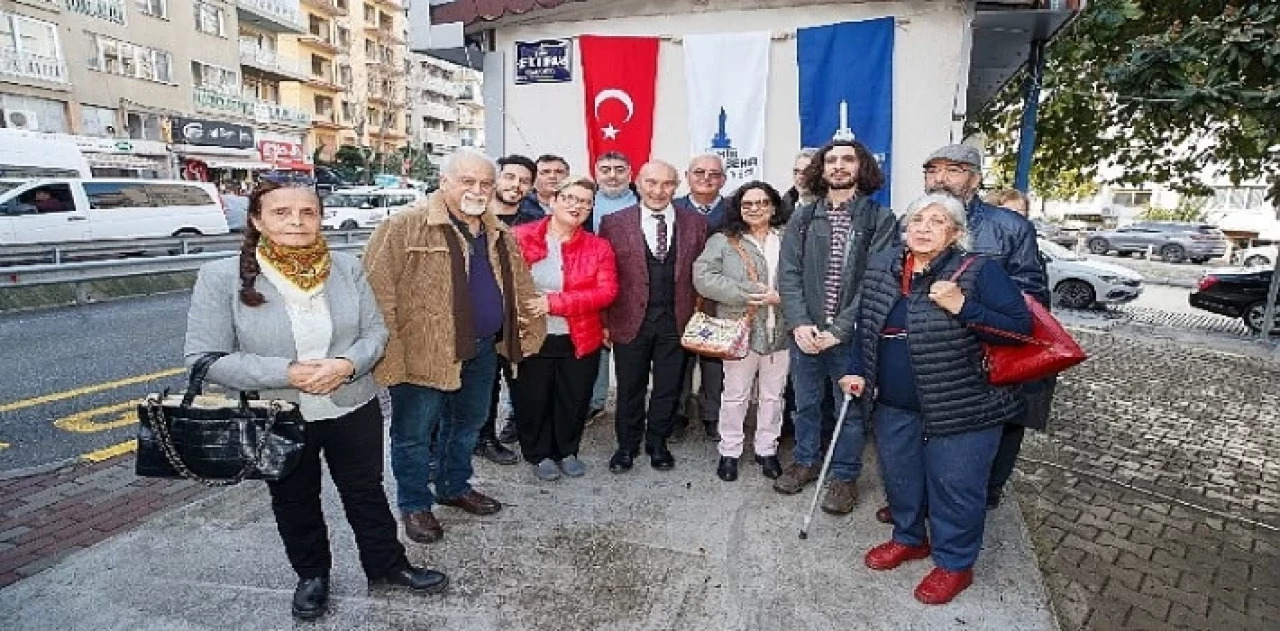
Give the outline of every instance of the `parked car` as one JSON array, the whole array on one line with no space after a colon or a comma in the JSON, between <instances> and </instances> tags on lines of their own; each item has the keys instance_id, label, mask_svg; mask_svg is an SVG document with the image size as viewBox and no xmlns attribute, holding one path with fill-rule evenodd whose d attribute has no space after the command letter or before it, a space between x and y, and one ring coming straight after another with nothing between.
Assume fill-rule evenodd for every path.
<instances>
[{"instance_id":1,"label":"parked car","mask_svg":"<svg viewBox=\"0 0 1280 631\"><path fill-rule=\"evenodd\" d=\"M1152 221L1143 221L1113 230L1100 231L1090 236L1087 241L1088 250L1096 255L1104 255L1114 251L1121 255L1129 253L1144 253L1149 249L1168 262L1177 263L1187 260L1198 264L1224 255L1229 242L1222 232L1212 225L1195 223Z\"/></svg>"},{"instance_id":2,"label":"parked car","mask_svg":"<svg viewBox=\"0 0 1280 631\"><path fill-rule=\"evenodd\" d=\"M347 230L375 227L379 223L393 214L407 208L426 196L421 191L411 188L393 188L359 187L340 191L332 194L324 199L324 217L322 222L323 228Z\"/></svg>"},{"instance_id":3,"label":"parked car","mask_svg":"<svg viewBox=\"0 0 1280 631\"><path fill-rule=\"evenodd\" d=\"M1193 307L1229 317L1240 317L1248 328L1255 332L1261 332L1267 295L1274 270L1263 267L1255 267L1214 271L1205 275L1199 282L1198 289L1189 296L1189 304ZM1280 322L1280 317L1275 321Z\"/></svg>"},{"instance_id":4,"label":"parked car","mask_svg":"<svg viewBox=\"0 0 1280 631\"><path fill-rule=\"evenodd\" d=\"M222 234L228 233L227 220L215 186L204 182L114 178L39 178L28 180L0 180L0 243L52 243L89 240Z\"/></svg>"},{"instance_id":5,"label":"parked car","mask_svg":"<svg viewBox=\"0 0 1280 631\"><path fill-rule=\"evenodd\" d=\"M249 198L242 195L237 195L225 194L220 197L223 209L227 222L228 228L231 232L243 232L246 226L249 203Z\"/></svg>"},{"instance_id":6,"label":"parked car","mask_svg":"<svg viewBox=\"0 0 1280 631\"><path fill-rule=\"evenodd\" d=\"M1119 304L1134 300L1140 296L1143 290L1143 278L1139 273L1119 265L1089 260L1041 237L1038 241L1041 257L1045 264L1049 283L1055 303L1067 308L1082 309L1098 304Z\"/></svg>"},{"instance_id":7,"label":"parked car","mask_svg":"<svg viewBox=\"0 0 1280 631\"><path fill-rule=\"evenodd\" d=\"M1239 252L1235 260L1246 267L1273 267L1278 256L1280 256L1280 246L1272 245L1268 246L1259 246L1246 249Z\"/></svg>"}]
</instances>

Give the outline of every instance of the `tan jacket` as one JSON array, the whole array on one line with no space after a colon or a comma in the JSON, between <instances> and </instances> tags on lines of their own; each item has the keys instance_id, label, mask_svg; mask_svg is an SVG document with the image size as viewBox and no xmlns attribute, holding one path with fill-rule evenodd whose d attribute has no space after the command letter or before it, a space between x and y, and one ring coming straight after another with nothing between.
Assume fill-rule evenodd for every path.
<instances>
[{"instance_id":1,"label":"tan jacket","mask_svg":"<svg viewBox=\"0 0 1280 631\"><path fill-rule=\"evenodd\" d=\"M384 357L375 367L374 376L384 386L406 383L453 391L461 387L459 350L466 342L457 339L456 315L467 296L454 296L453 288L459 281L453 274L460 273L461 288L466 285L465 251L460 257L450 251L450 242L466 245L466 239L454 224L438 191L411 209L390 217L375 230L366 248L364 262L370 283L390 334ZM536 296L531 273L510 230L489 211L480 217L488 238L488 256L504 300L504 334L497 350L514 363L537 352L546 336L545 318L532 316L524 302ZM514 305L508 287L503 286L503 267L498 246L500 240L505 244L515 297ZM454 260L463 260L464 270L455 270Z\"/></svg>"}]
</instances>

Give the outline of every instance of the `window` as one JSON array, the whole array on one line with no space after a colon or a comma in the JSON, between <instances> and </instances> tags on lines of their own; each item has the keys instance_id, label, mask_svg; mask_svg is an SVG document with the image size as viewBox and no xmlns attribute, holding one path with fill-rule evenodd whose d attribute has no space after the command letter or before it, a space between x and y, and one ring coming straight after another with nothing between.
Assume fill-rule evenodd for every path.
<instances>
[{"instance_id":1,"label":"window","mask_svg":"<svg viewBox=\"0 0 1280 631\"><path fill-rule=\"evenodd\" d=\"M349 47L350 43L350 30L340 25L337 29L337 40L340 47L345 48Z\"/></svg>"},{"instance_id":2,"label":"window","mask_svg":"<svg viewBox=\"0 0 1280 631\"><path fill-rule=\"evenodd\" d=\"M67 113L67 106L64 101L13 94L0 93L0 108L7 110L22 110L34 112L37 131L45 132L70 133L70 122ZM0 146L0 154L4 154L4 148Z\"/></svg>"},{"instance_id":3,"label":"window","mask_svg":"<svg viewBox=\"0 0 1280 631\"><path fill-rule=\"evenodd\" d=\"M372 39L365 38L364 42L365 56L370 61L376 61L377 48Z\"/></svg>"},{"instance_id":4,"label":"window","mask_svg":"<svg viewBox=\"0 0 1280 631\"><path fill-rule=\"evenodd\" d=\"M163 140L161 119L159 115L143 113L129 113L126 117L126 128L130 138L146 140Z\"/></svg>"},{"instance_id":5,"label":"window","mask_svg":"<svg viewBox=\"0 0 1280 631\"><path fill-rule=\"evenodd\" d=\"M76 211L75 202L68 184L52 184L38 187L24 192L18 197L17 203L6 204L4 208L5 214L44 214Z\"/></svg>"},{"instance_id":6,"label":"window","mask_svg":"<svg viewBox=\"0 0 1280 631\"><path fill-rule=\"evenodd\" d=\"M102 72L164 83L172 83L172 56L167 52L135 45L98 34L90 34L95 55L90 61L89 67Z\"/></svg>"},{"instance_id":7,"label":"window","mask_svg":"<svg viewBox=\"0 0 1280 631\"><path fill-rule=\"evenodd\" d=\"M326 80L331 81L329 60L314 54L311 57L311 68L313 76Z\"/></svg>"},{"instance_id":8,"label":"window","mask_svg":"<svg viewBox=\"0 0 1280 631\"><path fill-rule=\"evenodd\" d=\"M339 65L339 80L341 85L348 88L352 86L353 78L352 69L350 65L346 64Z\"/></svg>"},{"instance_id":9,"label":"window","mask_svg":"<svg viewBox=\"0 0 1280 631\"><path fill-rule=\"evenodd\" d=\"M309 15L309 32L313 35L322 39L328 42L331 38L331 32L328 22L314 15Z\"/></svg>"},{"instance_id":10,"label":"window","mask_svg":"<svg viewBox=\"0 0 1280 631\"><path fill-rule=\"evenodd\" d=\"M138 11L143 14L161 18L167 18L167 0L135 0Z\"/></svg>"},{"instance_id":11,"label":"window","mask_svg":"<svg viewBox=\"0 0 1280 631\"><path fill-rule=\"evenodd\" d=\"M319 95L314 95L314 111L317 115L328 118L332 116L333 112L333 98Z\"/></svg>"},{"instance_id":12,"label":"window","mask_svg":"<svg viewBox=\"0 0 1280 631\"><path fill-rule=\"evenodd\" d=\"M66 0L54 4L63 6L67 11L73 12L122 25L126 23L127 0Z\"/></svg>"},{"instance_id":13,"label":"window","mask_svg":"<svg viewBox=\"0 0 1280 631\"><path fill-rule=\"evenodd\" d=\"M1135 208L1149 206L1151 202L1152 195L1152 191L1115 191L1112 196L1112 204L1128 208Z\"/></svg>"},{"instance_id":14,"label":"window","mask_svg":"<svg viewBox=\"0 0 1280 631\"><path fill-rule=\"evenodd\" d=\"M341 105L342 119L344 122L348 122L352 121L354 115L352 105L348 101L343 101Z\"/></svg>"},{"instance_id":15,"label":"window","mask_svg":"<svg viewBox=\"0 0 1280 631\"><path fill-rule=\"evenodd\" d=\"M156 184L133 182L84 182L84 188L90 203L90 208L96 210L105 210L121 208L134 208L211 205L215 203L206 191L196 186L180 184Z\"/></svg>"},{"instance_id":16,"label":"window","mask_svg":"<svg viewBox=\"0 0 1280 631\"><path fill-rule=\"evenodd\" d=\"M223 9L213 4L197 0L194 5L195 21L197 30L204 33L225 37L226 16Z\"/></svg>"},{"instance_id":17,"label":"window","mask_svg":"<svg viewBox=\"0 0 1280 631\"><path fill-rule=\"evenodd\" d=\"M346 11L348 8L348 4L347 0L336 0L335 5L340 9Z\"/></svg>"},{"instance_id":18,"label":"window","mask_svg":"<svg viewBox=\"0 0 1280 631\"><path fill-rule=\"evenodd\" d=\"M14 14L0 13L0 50L16 51L20 56L35 56L61 60L61 56L56 25Z\"/></svg>"},{"instance_id":19,"label":"window","mask_svg":"<svg viewBox=\"0 0 1280 631\"><path fill-rule=\"evenodd\" d=\"M116 136L117 120L117 113L115 109L86 105L82 105L80 109L81 122L80 127L81 131L84 135L102 137L112 137Z\"/></svg>"},{"instance_id":20,"label":"window","mask_svg":"<svg viewBox=\"0 0 1280 631\"><path fill-rule=\"evenodd\" d=\"M238 73L233 70L197 61L191 61L193 84L197 87L215 91L219 93L233 95L240 92L240 83Z\"/></svg>"},{"instance_id":21,"label":"window","mask_svg":"<svg viewBox=\"0 0 1280 631\"><path fill-rule=\"evenodd\" d=\"M376 23L377 12L376 8L370 4L364 4L364 21L370 23Z\"/></svg>"}]
</instances>

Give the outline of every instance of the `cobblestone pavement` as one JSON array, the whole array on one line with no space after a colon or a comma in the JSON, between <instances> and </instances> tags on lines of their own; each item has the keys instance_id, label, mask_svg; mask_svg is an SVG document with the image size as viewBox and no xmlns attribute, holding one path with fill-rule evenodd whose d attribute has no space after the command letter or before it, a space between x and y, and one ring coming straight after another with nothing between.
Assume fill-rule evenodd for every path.
<instances>
[{"instance_id":1,"label":"cobblestone pavement","mask_svg":"<svg viewBox=\"0 0 1280 631\"><path fill-rule=\"evenodd\" d=\"M0 480L0 588L37 573L56 564L68 555L125 530L164 508L192 500L209 490L193 481L146 479L134 476L134 456L130 454L97 463L78 463L49 472Z\"/></svg>"},{"instance_id":2,"label":"cobblestone pavement","mask_svg":"<svg viewBox=\"0 0 1280 631\"><path fill-rule=\"evenodd\" d=\"M1276 629L1280 623L1280 390L1280 363L1114 331L1110 333L1076 332L1092 358L1060 379L1049 433L1029 434L1014 484L1061 627L1065 629Z\"/></svg>"}]
</instances>

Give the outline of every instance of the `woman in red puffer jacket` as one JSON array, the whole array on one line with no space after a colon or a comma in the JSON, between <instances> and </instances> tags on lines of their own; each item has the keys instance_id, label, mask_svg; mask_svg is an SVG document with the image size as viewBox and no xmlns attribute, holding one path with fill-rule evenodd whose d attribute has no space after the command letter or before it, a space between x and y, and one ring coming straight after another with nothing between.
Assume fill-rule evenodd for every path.
<instances>
[{"instance_id":1,"label":"woman in red puffer jacket","mask_svg":"<svg viewBox=\"0 0 1280 631\"><path fill-rule=\"evenodd\" d=\"M547 315L547 337L538 353L522 361L516 383L516 424L523 457L535 467L535 476L548 482L561 476L580 477L586 470L577 455L599 362L599 352L606 339L603 314L613 301L618 291L614 252L608 242L580 227L590 216L597 186L589 179L569 179L562 184L551 201L552 211L547 218L516 228L515 233L526 262L530 267L539 296L528 304L535 315Z\"/></svg>"}]
</instances>

